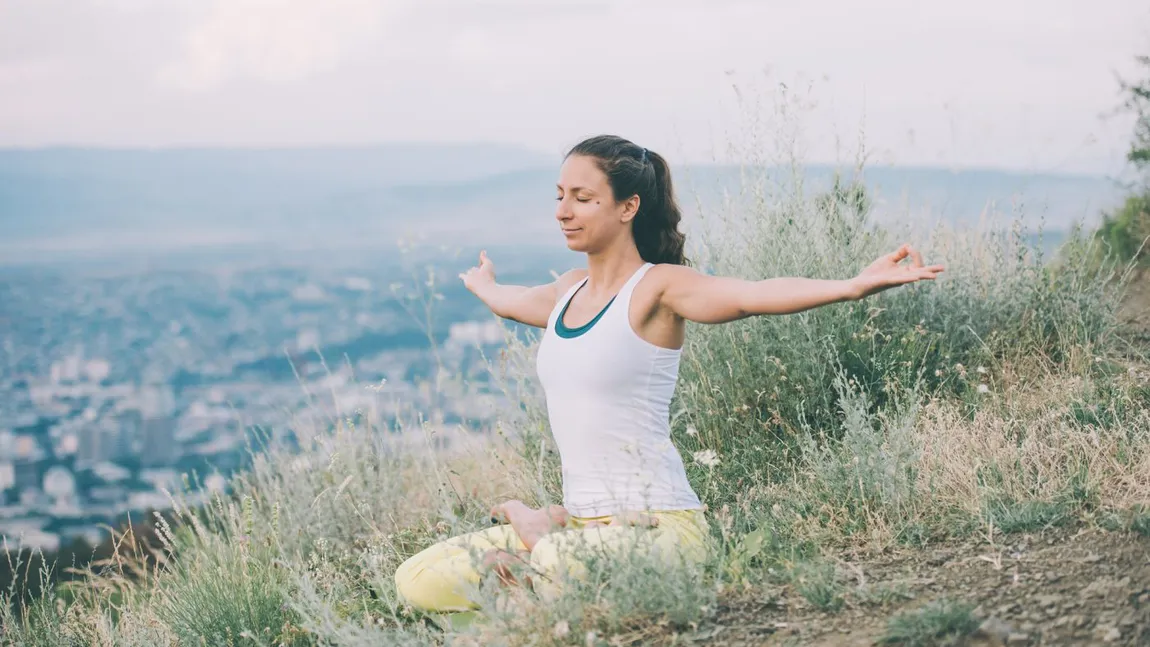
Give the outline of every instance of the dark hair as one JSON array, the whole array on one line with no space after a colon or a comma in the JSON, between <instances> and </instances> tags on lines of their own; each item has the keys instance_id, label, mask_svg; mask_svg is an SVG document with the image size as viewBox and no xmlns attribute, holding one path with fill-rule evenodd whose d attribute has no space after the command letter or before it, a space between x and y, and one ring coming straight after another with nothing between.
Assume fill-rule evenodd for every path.
<instances>
[{"instance_id":1,"label":"dark hair","mask_svg":"<svg viewBox=\"0 0 1150 647\"><path fill-rule=\"evenodd\" d=\"M606 176L616 202L638 194L640 201L639 209L632 222L632 233L640 255L645 262L684 265L689 263L684 255L685 235L678 230L681 213L674 196L670 171L665 158L618 136L601 135L586 139L572 148L566 156L578 155L592 158L598 167Z\"/></svg>"}]
</instances>

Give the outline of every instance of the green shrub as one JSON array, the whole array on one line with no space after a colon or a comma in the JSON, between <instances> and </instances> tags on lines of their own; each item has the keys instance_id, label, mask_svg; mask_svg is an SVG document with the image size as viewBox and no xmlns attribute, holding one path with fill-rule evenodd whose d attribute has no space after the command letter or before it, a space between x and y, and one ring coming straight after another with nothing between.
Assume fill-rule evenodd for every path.
<instances>
[{"instance_id":1,"label":"green shrub","mask_svg":"<svg viewBox=\"0 0 1150 647\"><path fill-rule=\"evenodd\" d=\"M910 238L928 263L943 263L947 268L937 281L900 287L857 302L840 303L793 315L754 317L718 326L690 324L675 404L675 438L687 453L710 449L722 455L721 480L713 506L730 500L724 496L756 481L781 477L798 453L796 444L808 427L831 439L840 436L845 428L835 384L837 371L868 394L868 412L884 409L897 394L914 390L922 396L973 394L980 385L972 367L1020 360L1064 367L1084 352L1100 352L1112 343L1120 287L1111 281L1113 266L1076 262L1094 251L1096 242L1073 237L1062 250L1062 262L1049 264L1018 217L1009 228L966 233L941 225L925 237L872 223L867 202L858 182L836 184L828 194L805 196L800 177L779 190L751 185L739 208L721 214L717 234L702 236L701 270L752 279L787 276L845 279ZM694 467L692 481L701 482L706 471Z\"/></svg>"},{"instance_id":2,"label":"green shrub","mask_svg":"<svg viewBox=\"0 0 1150 647\"><path fill-rule=\"evenodd\" d=\"M1096 237L1105 244L1098 252L1110 254L1121 263L1129 262L1142 266L1150 265L1150 256L1146 252L1147 240L1150 236L1150 193L1129 195L1123 205L1113 213L1104 214L1103 220L1096 233Z\"/></svg>"}]
</instances>

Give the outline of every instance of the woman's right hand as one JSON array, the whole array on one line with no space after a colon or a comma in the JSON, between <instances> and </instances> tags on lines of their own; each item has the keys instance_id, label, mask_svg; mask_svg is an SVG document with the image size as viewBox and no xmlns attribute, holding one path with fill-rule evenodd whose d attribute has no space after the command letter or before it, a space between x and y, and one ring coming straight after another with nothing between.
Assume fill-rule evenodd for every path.
<instances>
[{"instance_id":1,"label":"woman's right hand","mask_svg":"<svg viewBox=\"0 0 1150 647\"><path fill-rule=\"evenodd\" d=\"M482 288L495 284L495 273L493 264L486 255L485 250L480 252L478 266L473 267L459 275L467 289L478 296Z\"/></svg>"}]
</instances>

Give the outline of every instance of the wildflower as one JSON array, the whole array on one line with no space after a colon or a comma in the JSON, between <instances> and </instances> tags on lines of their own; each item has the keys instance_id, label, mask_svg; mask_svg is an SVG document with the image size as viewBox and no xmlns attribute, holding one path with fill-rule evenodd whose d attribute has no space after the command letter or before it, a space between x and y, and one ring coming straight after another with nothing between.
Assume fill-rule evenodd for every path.
<instances>
[{"instance_id":1,"label":"wildflower","mask_svg":"<svg viewBox=\"0 0 1150 647\"><path fill-rule=\"evenodd\" d=\"M686 428L686 433L688 436L695 437L698 435L698 430L693 426L688 426L687 430Z\"/></svg>"},{"instance_id":2,"label":"wildflower","mask_svg":"<svg viewBox=\"0 0 1150 647\"><path fill-rule=\"evenodd\" d=\"M986 374L987 370L984 366L981 366L977 367L976 372L980 374Z\"/></svg>"},{"instance_id":3,"label":"wildflower","mask_svg":"<svg viewBox=\"0 0 1150 647\"><path fill-rule=\"evenodd\" d=\"M1100 363L1102 362L1102 358L1100 357L1095 357L1094 360L1095 363Z\"/></svg>"},{"instance_id":4,"label":"wildflower","mask_svg":"<svg viewBox=\"0 0 1150 647\"><path fill-rule=\"evenodd\" d=\"M720 460L717 454L714 450L707 449L696 452L692 455L695 461L707 467L713 467L719 464Z\"/></svg>"},{"instance_id":5,"label":"wildflower","mask_svg":"<svg viewBox=\"0 0 1150 647\"><path fill-rule=\"evenodd\" d=\"M554 625L553 634L556 639L564 639L570 632L569 623L565 620L561 620Z\"/></svg>"},{"instance_id":6,"label":"wildflower","mask_svg":"<svg viewBox=\"0 0 1150 647\"><path fill-rule=\"evenodd\" d=\"M937 368L934 372L935 377L941 377L942 375L942 371L938 369Z\"/></svg>"},{"instance_id":7,"label":"wildflower","mask_svg":"<svg viewBox=\"0 0 1150 647\"><path fill-rule=\"evenodd\" d=\"M978 393L983 394L988 393L989 389L988 385L984 384L979 384L977 388Z\"/></svg>"}]
</instances>

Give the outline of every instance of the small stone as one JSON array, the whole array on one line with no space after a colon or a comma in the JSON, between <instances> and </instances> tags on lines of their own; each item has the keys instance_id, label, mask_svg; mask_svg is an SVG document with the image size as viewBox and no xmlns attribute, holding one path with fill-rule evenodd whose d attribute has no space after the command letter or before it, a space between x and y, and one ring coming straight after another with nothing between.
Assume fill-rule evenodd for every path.
<instances>
[{"instance_id":1,"label":"small stone","mask_svg":"<svg viewBox=\"0 0 1150 647\"><path fill-rule=\"evenodd\" d=\"M950 559L951 555L948 551L935 551L932 555L926 562L929 566L939 566L945 563Z\"/></svg>"},{"instance_id":2,"label":"small stone","mask_svg":"<svg viewBox=\"0 0 1150 647\"><path fill-rule=\"evenodd\" d=\"M1112 627L1103 635L1103 640L1107 642L1113 642L1119 640L1121 637L1121 632L1117 627Z\"/></svg>"},{"instance_id":3,"label":"small stone","mask_svg":"<svg viewBox=\"0 0 1150 647\"><path fill-rule=\"evenodd\" d=\"M1019 627L1021 631L1027 633L1027 634L1032 633L1035 629L1035 625L1030 622L1024 622Z\"/></svg>"},{"instance_id":4,"label":"small stone","mask_svg":"<svg viewBox=\"0 0 1150 647\"><path fill-rule=\"evenodd\" d=\"M1013 633L1015 633L1011 625L995 617L990 617L981 623L977 631L979 636L998 644L1005 643Z\"/></svg>"},{"instance_id":5,"label":"small stone","mask_svg":"<svg viewBox=\"0 0 1150 647\"><path fill-rule=\"evenodd\" d=\"M1029 634L1016 632L1008 635L1006 642L1007 645L1019 645L1028 644L1030 640Z\"/></svg>"},{"instance_id":6,"label":"small stone","mask_svg":"<svg viewBox=\"0 0 1150 647\"><path fill-rule=\"evenodd\" d=\"M1040 606L1045 607L1053 606L1057 604L1062 600L1062 596L1054 594L1049 595L1042 595L1036 596L1035 600Z\"/></svg>"}]
</instances>

